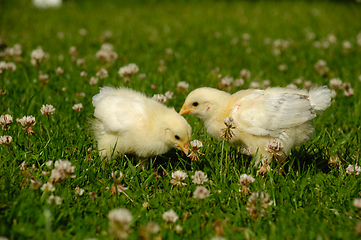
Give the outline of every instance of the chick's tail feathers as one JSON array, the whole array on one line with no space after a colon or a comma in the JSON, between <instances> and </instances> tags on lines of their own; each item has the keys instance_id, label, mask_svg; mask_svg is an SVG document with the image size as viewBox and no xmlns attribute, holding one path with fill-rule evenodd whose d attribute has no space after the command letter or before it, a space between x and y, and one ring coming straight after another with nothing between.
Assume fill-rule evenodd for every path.
<instances>
[{"instance_id":1,"label":"chick's tail feathers","mask_svg":"<svg viewBox=\"0 0 361 240\"><path fill-rule=\"evenodd\" d=\"M331 104L331 90L326 87L328 86L323 86L321 87L315 88L310 90L309 93L309 98L312 108L317 111L322 111L328 108Z\"/></svg>"}]
</instances>

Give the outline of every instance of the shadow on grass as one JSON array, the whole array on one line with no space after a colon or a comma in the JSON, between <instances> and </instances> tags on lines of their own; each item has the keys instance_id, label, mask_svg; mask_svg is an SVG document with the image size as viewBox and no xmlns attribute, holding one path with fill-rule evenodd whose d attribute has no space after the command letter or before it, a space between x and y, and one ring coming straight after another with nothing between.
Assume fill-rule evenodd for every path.
<instances>
[{"instance_id":1,"label":"shadow on grass","mask_svg":"<svg viewBox=\"0 0 361 240\"><path fill-rule=\"evenodd\" d=\"M301 146L303 147L296 148L292 150L285 167L286 173L291 167L293 171L301 174L310 171L327 173L331 171L331 170L328 164L328 159L326 154L327 150L326 147L322 147L318 146L318 148L314 146Z\"/></svg>"}]
</instances>

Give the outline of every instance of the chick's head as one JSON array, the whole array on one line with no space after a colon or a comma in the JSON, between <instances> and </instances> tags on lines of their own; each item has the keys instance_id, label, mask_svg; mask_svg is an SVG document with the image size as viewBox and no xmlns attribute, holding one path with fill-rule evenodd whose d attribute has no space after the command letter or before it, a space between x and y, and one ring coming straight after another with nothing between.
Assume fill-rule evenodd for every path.
<instances>
[{"instance_id":1,"label":"chick's head","mask_svg":"<svg viewBox=\"0 0 361 240\"><path fill-rule=\"evenodd\" d=\"M165 133L165 141L166 141L173 147L180 149L187 155L188 155L189 147L189 143L191 136L191 128L190 126L185 119L178 114L179 113L174 112L174 115L170 116L169 115L164 123Z\"/></svg>"},{"instance_id":2,"label":"chick's head","mask_svg":"<svg viewBox=\"0 0 361 240\"><path fill-rule=\"evenodd\" d=\"M191 92L187 97L179 113L182 115L186 114L190 114L195 115L204 120L210 117L215 114L215 111L220 110L219 106L222 106L224 102L228 100L231 94L216 89L204 87L205 88L199 88Z\"/></svg>"}]
</instances>

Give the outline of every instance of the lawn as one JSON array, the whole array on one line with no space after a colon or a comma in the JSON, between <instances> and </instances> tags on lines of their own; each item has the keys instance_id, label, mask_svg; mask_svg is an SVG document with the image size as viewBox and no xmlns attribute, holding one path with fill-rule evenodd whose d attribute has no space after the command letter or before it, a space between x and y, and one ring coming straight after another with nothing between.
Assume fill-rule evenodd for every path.
<instances>
[{"instance_id":1,"label":"lawn","mask_svg":"<svg viewBox=\"0 0 361 240\"><path fill-rule=\"evenodd\" d=\"M4 118L7 113L12 117L13 123L3 124L0 133L1 138L0 153L0 239L209 239L357 239L361 237L361 156L361 99L358 95L361 89L361 22L357 20L361 14L361 4L350 1L124 1L65 0L60 8L38 9L28 0L9 1L0 0L0 114ZM197 88L205 86L219 88L232 93L243 89L272 87L307 88L325 85L333 89L332 105L313 121L315 130L313 139L302 146L293 149L282 172L273 164L270 170L262 173L251 165L252 158L241 154L241 149L210 136L199 118L188 115L184 116L192 128L192 140L202 141L198 162L193 160L179 150L173 149L165 154L151 158L144 170L133 156L124 156L108 161L102 160L88 123L95 113L91 98L104 86L128 87L152 97L156 94L167 94L165 105L180 110L188 93ZM126 78L119 75L119 69L133 62L139 67L139 71ZM254 179L246 188L240 181L241 174L251 175ZM50 104L56 109L43 116L42 105ZM51 172L63 166L62 176L54 180ZM197 182L193 176L206 174L208 178ZM200 186L207 188L203 195L196 194ZM176 174L183 175L183 180L174 180ZM22 119L31 115L36 119Z\"/></svg>"}]
</instances>

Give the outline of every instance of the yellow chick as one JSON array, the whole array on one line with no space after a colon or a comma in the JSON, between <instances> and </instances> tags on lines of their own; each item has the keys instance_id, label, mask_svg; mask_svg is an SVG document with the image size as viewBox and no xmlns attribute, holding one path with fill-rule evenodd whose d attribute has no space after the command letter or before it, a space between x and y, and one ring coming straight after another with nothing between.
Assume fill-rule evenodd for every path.
<instances>
[{"instance_id":1,"label":"yellow chick","mask_svg":"<svg viewBox=\"0 0 361 240\"><path fill-rule=\"evenodd\" d=\"M311 120L316 117L316 113L324 110L331 105L331 91L325 86L309 90L297 90L282 88L269 88L265 90L255 90L251 89L238 91L232 95L226 92L211 88L200 88L193 91L188 95L180 112L181 115L186 114L196 115L203 120L209 134L217 138L229 140L229 144L240 145L244 148L243 152L253 156L257 154L255 163L257 166L262 158L262 164L267 164L271 162L272 158L283 161L289 153L292 148L301 144L311 139L314 129L312 125Z\"/></svg>"},{"instance_id":2,"label":"yellow chick","mask_svg":"<svg viewBox=\"0 0 361 240\"><path fill-rule=\"evenodd\" d=\"M191 128L187 121L172 108L168 108L162 104L148 98L143 94L127 88L121 88L105 87L100 89L100 93L92 97L92 103L95 108L94 113L95 118L92 122L92 127L100 152L100 156L109 158L112 156L127 154L132 154L142 158L146 158L168 152L173 147L180 149L186 154L188 154L189 146L189 142L191 135Z\"/></svg>"}]
</instances>

